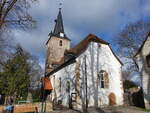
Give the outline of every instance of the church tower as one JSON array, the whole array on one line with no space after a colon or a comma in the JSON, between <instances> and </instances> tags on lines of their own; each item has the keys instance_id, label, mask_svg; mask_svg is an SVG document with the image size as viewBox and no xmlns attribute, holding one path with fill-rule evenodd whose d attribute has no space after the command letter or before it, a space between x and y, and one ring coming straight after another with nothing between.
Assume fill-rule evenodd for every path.
<instances>
[{"instance_id":1,"label":"church tower","mask_svg":"<svg viewBox=\"0 0 150 113\"><path fill-rule=\"evenodd\" d=\"M46 44L47 50L46 55L47 53L46 58L46 65L45 70L46 68L46 74L50 72L54 69L55 65L59 64L64 56L64 54L65 50L69 50L70 48L70 40L66 35L64 31L63 21L61 12L61 8L60 7L59 12L57 18L55 21L55 26L53 32L52 30L50 34L49 32L49 38Z\"/></svg>"}]
</instances>

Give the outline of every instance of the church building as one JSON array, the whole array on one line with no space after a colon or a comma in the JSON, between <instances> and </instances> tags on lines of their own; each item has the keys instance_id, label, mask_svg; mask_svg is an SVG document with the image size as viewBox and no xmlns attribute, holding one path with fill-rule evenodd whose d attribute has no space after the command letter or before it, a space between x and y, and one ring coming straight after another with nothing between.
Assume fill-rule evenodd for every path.
<instances>
[{"instance_id":1,"label":"church building","mask_svg":"<svg viewBox=\"0 0 150 113\"><path fill-rule=\"evenodd\" d=\"M123 94L124 94L123 90L122 71L121 69L123 64L115 54L110 46L110 44L97 36L93 34L88 35L74 47L70 48L71 39L68 38L64 30L62 15L60 8L56 21L55 19L55 26L53 31L49 34L49 38L46 44L47 48L46 62L45 71L46 69L45 75L50 77L53 86L53 90L51 95L52 99L58 101L56 102L61 102L62 105L66 107L80 108L84 106L94 106L96 107L112 105L123 105Z\"/></svg>"}]
</instances>

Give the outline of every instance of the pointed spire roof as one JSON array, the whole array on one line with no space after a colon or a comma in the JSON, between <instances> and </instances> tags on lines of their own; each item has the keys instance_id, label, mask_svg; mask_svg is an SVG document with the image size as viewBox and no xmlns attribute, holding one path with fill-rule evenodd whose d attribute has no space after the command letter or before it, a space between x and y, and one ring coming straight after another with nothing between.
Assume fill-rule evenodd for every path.
<instances>
[{"instance_id":1,"label":"pointed spire roof","mask_svg":"<svg viewBox=\"0 0 150 113\"><path fill-rule=\"evenodd\" d=\"M66 35L64 31L63 21L62 17L61 8L59 8L59 12L56 20L55 19L55 24L54 31L49 34L50 38L52 36L56 36L56 37L65 39L70 41L70 40Z\"/></svg>"},{"instance_id":2,"label":"pointed spire roof","mask_svg":"<svg viewBox=\"0 0 150 113\"><path fill-rule=\"evenodd\" d=\"M59 12L56 20L55 21L55 25L54 30L49 33L49 38L47 42L45 43L47 44L53 35L54 36L55 36L59 38L65 39L71 41L66 35L64 31L63 21L62 17L61 8L59 8Z\"/></svg>"},{"instance_id":3,"label":"pointed spire roof","mask_svg":"<svg viewBox=\"0 0 150 113\"><path fill-rule=\"evenodd\" d=\"M59 12L56 20L54 21L56 22L53 33L55 35L62 33L64 33L63 18L62 20L61 8L59 8Z\"/></svg>"}]
</instances>

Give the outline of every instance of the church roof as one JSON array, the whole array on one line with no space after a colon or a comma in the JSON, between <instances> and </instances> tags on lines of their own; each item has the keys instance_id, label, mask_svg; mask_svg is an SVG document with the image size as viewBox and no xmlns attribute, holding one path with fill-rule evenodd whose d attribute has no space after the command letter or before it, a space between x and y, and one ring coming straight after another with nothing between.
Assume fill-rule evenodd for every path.
<instances>
[{"instance_id":1,"label":"church roof","mask_svg":"<svg viewBox=\"0 0 150 113\"><path fill-rule=\"evenodd\" d=\"M77 56L78 56L84 52L87 48L90 42L94 42L106 44L108 45L109 43L103 40L92 34L89 34L87 37L74 47L67 51L65 52L75 54Z\"/></svg>"},{"instance_id":2,"label":"church roof","mask_svg":"<svg viewBox=\"0 0 150 113\"><path fill-rule=\"evenodd\" d=\"M64 67L65 67L75 62L75 59L79 56L84 52L85 52L88 47L90 43L91 42L95 42L104 44L108 45L113 54L122 66L123 64L120 60L115 54L109 44L109 43L103 40L92 34L89 34L87 37L74 47L69 50L66 50L64 56L59 62L55 62L56 67L51 72L46 75L49 76L58 71Z\"/></svg>"},{"instance_id":3,"label":"church roof","mask_svg":"<svg viewBox=\"0 0 150 113\"><path fill-rule=\"evenodd\" d=\"M67 53L71 53L76 55L77 56L81 55L88 47L90 42L95 42L104 44L108 45L111 51L116 58L120 63L122 66L123 64L113 51L108 42L107 42L100 38L95 35L91 34L90 33L87 37L74 47L67 51Z\"/></svg>"},{"instance_id":4,"label":"church roof","mask_svg":"<svg viewBox=\"0 0 150 113\"><path fill-rule=\"evenodd\" d=\"M148 32L146 37L142 44L134 56L135 57L140 53L145 43L150 35L150 32Z\"/></svg>"}]
</instances>

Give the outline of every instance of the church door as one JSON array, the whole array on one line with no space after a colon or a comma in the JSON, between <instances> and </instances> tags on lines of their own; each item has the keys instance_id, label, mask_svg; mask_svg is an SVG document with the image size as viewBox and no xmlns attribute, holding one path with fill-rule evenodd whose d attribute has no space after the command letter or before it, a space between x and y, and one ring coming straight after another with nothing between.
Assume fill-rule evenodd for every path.
<instances>
[{"instance_id":1,"label":"church door","mask_svg":"<svg viewBox=\"0 0 150 113\"><path fill-rule=\"evenodd\" d=\"M114 93L110 93L109 96L109 105L116 105L116 97Z\"/></svg>"}]
</instances>

